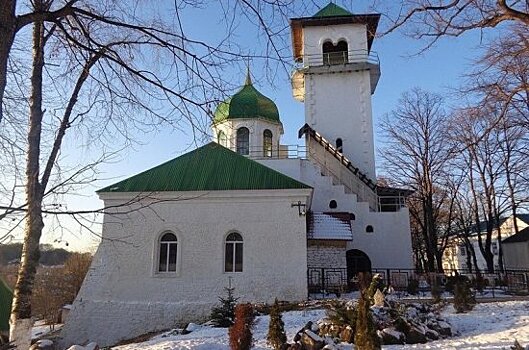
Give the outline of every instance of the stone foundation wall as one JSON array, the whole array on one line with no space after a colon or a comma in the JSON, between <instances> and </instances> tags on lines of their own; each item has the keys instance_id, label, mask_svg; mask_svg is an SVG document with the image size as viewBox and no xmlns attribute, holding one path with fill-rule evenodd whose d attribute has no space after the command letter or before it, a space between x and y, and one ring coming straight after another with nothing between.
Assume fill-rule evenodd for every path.
<instances>
[{"instance_id":1,"label":"stone foundation wall","mask_svg":"<svg viewBox=\"0 0 529 350\"><path fill-rule=\"evenodd\" d=\"M346 253L346 243L339 241L325 241L309 240L307 250L307 256L308 268L347 268Z\"/></svg>"},{"instance_id":2,"label":"stone foundation wall","mask_svg":"<svg viewBox=\"0 0 529 350\"><path fill-rule=\"evenodd\" d=\"M189 322L206 321L211 311L213 303L169 302L131 302L109 301L93 301L81 301L76 303L74 313L84 316L77 318L70 318L67 325L68 329L75 329L75 332L62 332L64 337L61 341L61 345L66 346L95 339L100 346L106 346L114 344L122 340L126 340L148 332L156 332L182 326Z\"/></svg>"}]
</instances>

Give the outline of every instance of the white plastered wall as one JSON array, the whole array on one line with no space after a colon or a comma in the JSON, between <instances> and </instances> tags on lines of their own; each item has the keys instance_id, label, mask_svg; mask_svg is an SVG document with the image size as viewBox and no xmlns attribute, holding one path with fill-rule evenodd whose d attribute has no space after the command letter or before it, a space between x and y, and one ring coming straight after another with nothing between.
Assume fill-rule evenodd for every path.
<instances>
[{"instance_id":1,"label":"white plastered wall","mask_svg":"<svg viewBox=\"0 0 529 350\"><path fill-rule=\"evenodd\" d=\"M322 176L318 167L307 160L295 159L274 159L270 160L258 160L263 164L314 187L311 209L318 212L349 212L355 214L355 219L352 223L353 241L347 243L347 249L358 249L363 251L369 256L373 268L413 268L413 264L409 216L408 208L403 208L397 212L374 212L370 210L367 202L357 202L357 195L345 193L342 185L333 185L331 177ZM329 203L332 199L337 202L337 209L329 209ZM367 224L373 226L375 232L371 233L365 232Z\"/></svg>"},{"instance_id":2,"label":"white plastered wall","mask_svg":"<svg viewBox=\"0 0 529 350\"><path fill-rule=\"evenodd\" d=\"M103 347L147 332L168 329L187 322L205 320L231 280L236 297L241 297L240 301L271 302L275 299L297 301L305 299L307 295L306 266L306 220L291 203L307 203L311 189L298 190L254 191L226 191L164 194L163 199L177 199L125 214L105 213L103 227L103 239L93 259L93 263L73 306L69 319L62 332L62 346L94 341ZM166 230L175 233L178 239L178 267L176 273L156 274L157 240ZM227 234L234 231L239 232L244 239L243 260L243 273L224 273L224 241ZM121 203L130 198L114 194L103 194L106 207Z\"/></svg>"}]
</instances>

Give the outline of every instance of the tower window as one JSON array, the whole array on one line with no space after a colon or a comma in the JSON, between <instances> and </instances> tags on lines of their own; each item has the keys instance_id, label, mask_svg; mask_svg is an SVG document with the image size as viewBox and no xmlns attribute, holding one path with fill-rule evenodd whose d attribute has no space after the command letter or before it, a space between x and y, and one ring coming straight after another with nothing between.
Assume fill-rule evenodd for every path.
<instances>
[{"instance_id":1,"label":"tower window","mask_svg":"<svg viewBox=\"0 0 529 350\"><path fill-rule=\"evenodd\" d=\"M344 64L348 63L348 45L345 40L341 40L335 45L329 41L324 42L322 47L323 59L323 65L333 65Z\"/></svg>"},{"instance_id":2,"label":"tower window","mask_svg":"<svg viewBox=\"0 0 529 350\"><path fill-rule=\"evenodd\" d=\"M218 143L223 146L226 147L227 147L227 138L226 134L222 131L219 131L217 137Z\"/></svg>"},{"instance_id":3,"label":"tower window","mask_svg":"<svg viewBox=\"0 0 529 350\"><path fill-rule=\"evenodd\" d=\"M264 157L272 157L272 146L273 136L271 131L267 129L263 131L263 153Z\"/></svg>"},{"instance_id":4,"label":"tower window","mask_svg":"<svg viewBox=\"0 0 529 350\"><path fill-rule=\"evenodd\" d=\"M242 127L237 130L236 138L237 136L236 143L236 147L237 153L241 154L242 155L249 155L249 131L246 127Z\"/></svg>"},{"instance_id":5,"label":"tower window","mask_svg":"<svg viewBox=\"0 0 529 350\"><path fill-rule=\"evenodd\" d=\"M366 233L373 233L374 231L374 229L372 225L367 225L366 228Z\"/></svg>"},{"instance_id":6,"label":"tower window","mask_svg":"<svg viewBox=\"0 0 529 350\"><path fill-rule=\"evenodd\" d=\"M329 208L331 209L335 209L337 208L337 204L336 200L331 200L329 203Z\"/></svg>"},{"instance_id":7,"label":"tower window","mask_svg":"<svg viewBox=\"0 0 529 350\"><path fill-rule=\"evenodd\" d=\"M336 141L336 150L341 153L343 153L343 142L341 138L337 138Z\"/></svg>"}]
</instances>

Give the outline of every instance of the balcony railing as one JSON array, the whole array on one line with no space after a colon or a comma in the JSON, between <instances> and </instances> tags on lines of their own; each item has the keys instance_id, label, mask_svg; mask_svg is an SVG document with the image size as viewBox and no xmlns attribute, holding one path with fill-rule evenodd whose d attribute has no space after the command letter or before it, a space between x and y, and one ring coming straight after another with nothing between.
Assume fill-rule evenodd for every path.
<instances>
[{"instance_id":1,"label":"balcony railing","mask_svg":"<svg viewBox=\"0 0 529 350\"><path fill-rule=\"evenodd\" d=\"M242 152L241 154L245 155L252 159L307 159L307 151L306 146L300 145L280 145L279 149L276 148L272 149L264 149L264 147L249 147L247 154L243 154L247 152Z\"/></svg>"},{"instance_id":2,"label":"balcony railing","mask_svg":"<svg viewBox=\"0 0 529 350\"><path fill-rule=\"evenodd\" d=\"M312 54L307 54L303 56L303 63L300 62L296 68L301 68L311 66L327 66L342 65L358 63L367 63L377 65L379 65L379 58L377 53L373 51L361 50L352 50L348 51L344 51Z\"/></svg>"}]
</instances>

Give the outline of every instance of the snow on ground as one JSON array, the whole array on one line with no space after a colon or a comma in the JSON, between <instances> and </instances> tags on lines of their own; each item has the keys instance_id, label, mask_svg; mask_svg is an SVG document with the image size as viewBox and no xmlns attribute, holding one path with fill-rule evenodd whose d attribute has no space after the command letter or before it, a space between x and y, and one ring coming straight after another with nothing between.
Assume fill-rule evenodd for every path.
<instances>
[{"instance_id":1,"label":"snow on ground","mask_svg":"<svg viewBox=\"0 0 529 350\"><path fill-rule=\"evenodd\" d=\"M452 325L456 335L447 339L414 345L384 346L383 349L391 350L412 349L456 349L460 350L481 349L489 350L498 349L510 349L516 339L523 345L529 345L529 301L509 301L507 302L485 303L477 305L474 310L466 314L456 314L452 306L448 306L443 315ZM200 325L198 329L187 335L158 336L146 342L131 344L113 348L115 350L135 350L139 349L152 350L229 350L227 328L212 328ZM283 314L283 319L287 333L288 340L291 341L297 331L309 321L315 322L325 316L325 310L290 311ZM254 328L255 350L269 349L266 343L266 335L268 330L269 316L261 316L256 318L256 324ZM341 344L340 348L344 350L354 349L351 344Z\"/></svg>"},{"instance_id":2,"label":"snow on ground","mask_svg":"<svg viewBox=\"0 0 529 350\"><path fill-rule=\"evenodd\" d=\"M506 302L486 303L477 304L472 312L465 314L456 314L451 304L442 314L458 334L456 336L446 339L423 344L399 346L388 346L383 348L388 350L405 349L481 349L485 349L489 350L498 349L510 349L516 339L524 346L529 345L529 301L510 301Z\"/></svg>"},{"instance_id":3,"label":"snow on ground","mask_svg":"<svg viewBox=\"0 0 529 350\"><path fill-rule=\"evenodd\" d=\"M53 326L47 325L44 321L40 320L41 321L36 321L32 329L32 339L38 339L54 331L61 329L62 325L63 324L58 324Z\"/></svg>"}]
</instances>

